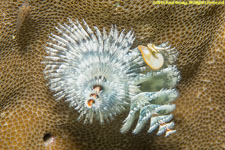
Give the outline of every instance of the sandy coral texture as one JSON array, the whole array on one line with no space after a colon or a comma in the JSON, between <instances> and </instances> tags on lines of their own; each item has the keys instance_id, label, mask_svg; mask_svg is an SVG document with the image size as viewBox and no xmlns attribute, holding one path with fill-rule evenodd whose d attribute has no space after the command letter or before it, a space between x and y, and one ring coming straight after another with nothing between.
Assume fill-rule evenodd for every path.
<instances>
[{"instance_id":1,"label":"sandy coral texture","mask_svg":"<svg viewBox=\"0 0 225 150\"><path fill-rule=\"evenodd\" d=\"M18 0L0 0L0 7L0 150L20 149L39 150L49 149L62 150L92 150L96 149L111 150L189 150L193 149L216 150L221 150L225 148L225 79L225 24L224 5L154 5L148 0L79 0L31 0L25 3ZM122 120L126 117L128 112L118 116L116 120L101 126L97 122L92 125L84 125L76 121L77 113L65 103L55 101L47 86L43 75L44 65L40 63L46 54L44 48L51 32L56 33L55 27L58 23L68 22L67 17L73 18L84 19L91 26L96 25L100 30L105 26L108 32L112 24L116 24L120 32L123 28L127 30L133 29L136 36L134 47L140 44L145 45L149 42L157 44L168 41L181 52L178 59L178 67L181 72L182 79L178 87L181 96L175 102L177 107L174 113L176 133L167 138L153 134L147 134L146 130L137 135L127 134L122 135L120 131Z\"/></svg>"}]
</instances>

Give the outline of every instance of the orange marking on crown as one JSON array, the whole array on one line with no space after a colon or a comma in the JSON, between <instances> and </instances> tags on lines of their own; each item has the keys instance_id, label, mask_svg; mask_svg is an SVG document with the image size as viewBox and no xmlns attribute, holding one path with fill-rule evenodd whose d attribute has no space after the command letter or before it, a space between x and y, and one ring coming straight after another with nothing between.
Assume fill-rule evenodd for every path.
<instances>
[{"instance_id":1,"label":"orange marking on crown","mask_svg":"<svg viewBox=\"0 0 225 150\"><path fill-rule=\"evenodd\" d=\"M92 99L89 99L87 103L88 106L91 107L92 107L92 105L96 102Z\"/></svg>"},{"instance_id":2,"label":"orange marking on crown","mask_svg":"<svg viewBox=\"0 0 225 150\"><path fill-rule=\"evenodd\" d=\"M97 92L100 92L102 90L102 86L98 85L96 85L92 88Z\"/></svg>"},{"instance_id":3,"label":"orange marking on crown","mask_svg":"<svg viewBox=\"0 0 225 150\"><path fill-rule=\"evenodd\" d=\"M99 96L97 94L93 93L89 95L91 96L90 97L98 98L97 97Z\"/></svg>"}]
</instances>

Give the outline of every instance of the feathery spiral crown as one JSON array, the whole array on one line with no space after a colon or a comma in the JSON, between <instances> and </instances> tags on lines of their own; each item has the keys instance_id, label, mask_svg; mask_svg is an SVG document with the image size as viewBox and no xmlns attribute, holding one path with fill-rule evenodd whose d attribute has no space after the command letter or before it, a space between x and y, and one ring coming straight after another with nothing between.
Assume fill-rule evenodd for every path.
<instances>
[{"instance_id":1,"label":"feathery spiral crown","mask_svg":"<svg viewBox=\"0 0 225 150\"><path fill-rule=\"evenodd\" d=\"M50 38L53 41L47 44L46 50L49 55L44 58L48 59L45 61L46 65L45 72L46 76L49 81L50 89L56 93L54 95L58 100L64 97L66 102L67 101L71 103L69 104L79 111L80 115L78 119L85 118L85 122L89 121L91 123L94 117L102 122L105 120L112 119L114 115L120 113L128 102L130 91L134 77L139 73L140 67L132 62L140 58L130 52L130 48L134 40L133 32L129 31L125 36L124 31L119 34L116 26L112 26L110 33L107 35L105 28L102 35L97 27L94 27L95 31L94 33L84 20L83 22L85 30L78 21L74 22L69 19L70 26L66 24L62 25L60 24L56 29L60 35L51 34Z\"/></svg>"}]
</instances>

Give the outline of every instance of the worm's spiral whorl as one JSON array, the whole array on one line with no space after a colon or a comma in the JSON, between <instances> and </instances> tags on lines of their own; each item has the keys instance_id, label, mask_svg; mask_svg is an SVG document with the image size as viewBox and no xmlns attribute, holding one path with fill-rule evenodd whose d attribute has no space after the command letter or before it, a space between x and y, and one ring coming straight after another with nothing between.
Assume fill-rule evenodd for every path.
<instances>
[{"instance_id":1,"label":"worm's spiral whorl","mask_svg":"<svg viewBox=\"0 0 225 150\"><path fill-rule=\"evenodd\" d=\"M58 100L63 98L70 103L70 105L79 111L80 115L79 119L84 118L85 122L92 122L94 118L102 122L111 118L122 111L133 93L132 92L136 88L133 83L135 78L143 68L143 61L138 61L142 59L139 53L130 52L130 48L134 40L133 33L130 31L125 35L123 31L119 34L116 27L112 27L108 35L104 29L102 34L96 26L94 32L91 30L84 20L84 29L78 21L74 22L69 19L70 25L65 24L55 28L59 34L51 34L51 40L46 48L48 55L45 62L46 66L45 71L46 78L48 79L50 89L55 93L54 95Z\"/></svg>"}]
</instances>

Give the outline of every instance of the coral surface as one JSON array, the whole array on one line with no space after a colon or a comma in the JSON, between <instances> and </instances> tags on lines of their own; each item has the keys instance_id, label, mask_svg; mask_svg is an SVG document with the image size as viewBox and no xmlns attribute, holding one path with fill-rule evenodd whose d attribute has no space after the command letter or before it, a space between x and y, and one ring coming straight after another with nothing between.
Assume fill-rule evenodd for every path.
<instances>
[{"instance_id":1,"label":"coral surface","mask_svg":"<svg viewBox=\"0 0 225 150\"><path fill-rule=\"evenodd\" d=\"M172 149L182 150L187 149L214 149L219 150L225 148L224 135L225 125L225 104L224 100L225 94L225 47L225 12L224 5L154 5L148 0L115 0L87 0L83 1L77 0L31 0L27 2L11 0L0 0L0 134L0 149L57 149L61 150L68 149L102 149L106 150L119 149L163 150ZM182 79L178 87L181 96L175 101L176 109L174 113L176 133L167 138L146 133L147 129L137 135L120 133L121 123L129 112L125 112L112 121L100 126L98 122L88 125L75 121L79 114L62 101L55 101L52 93L46 85L43 72L45 65L41 63L45 54L45 47L50 33L56 33L54 26L58 23L68 22L67 17L80 20L84 19L91 27L95 25L100 29L104 27L109 31L112 24L116 24L119 31L123 29L134 30L136 38L133 46L141 45L147 45L150 41L156 45L167 41L179 51L178 67L181 72Z\"/></svg>"}]
</instances>

